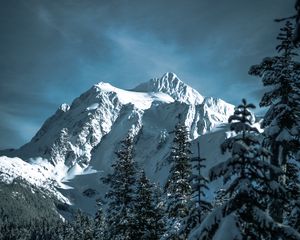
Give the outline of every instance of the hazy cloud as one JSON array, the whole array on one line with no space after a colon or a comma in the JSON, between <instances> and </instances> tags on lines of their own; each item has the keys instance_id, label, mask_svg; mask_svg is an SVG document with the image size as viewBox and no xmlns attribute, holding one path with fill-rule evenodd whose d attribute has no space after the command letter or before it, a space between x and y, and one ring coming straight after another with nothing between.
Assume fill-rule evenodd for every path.
<instances>
[{"instance_id":1,"label":"hazy cloud","mask_svg":"<svg viewBox=\"0 0 300 240\"><path fill-rule=\"evenodd\" d=\"M0 148L9 147L17 147L29 140L49 115L50 116L62 102L69 102L99 81L109 82L119 87L130 88L153 77L158 77L168 71L175 71L181 79L191 85L204 95L219 97L236 104L243 96L257 102L259 98L255 93L261 90L260 80L247 75L248 67L257 63L265 56L273 55L279 26L272 19L292 14L294 0L254 0L250 1L232 0L223 1L201 0L182 1L178 0L149 1L133 0L129 1L121 0L102 1L96 0L47 0L43 1L33 0L23 1L12 0L1 2L0 13L0 120Z\"/></svg>"}]
</instances>

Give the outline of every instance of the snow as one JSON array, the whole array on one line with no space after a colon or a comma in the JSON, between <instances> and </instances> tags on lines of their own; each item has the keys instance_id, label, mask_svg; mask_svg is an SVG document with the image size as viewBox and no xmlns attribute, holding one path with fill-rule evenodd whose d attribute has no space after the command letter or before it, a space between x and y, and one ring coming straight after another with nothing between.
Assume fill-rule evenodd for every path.
<instances>
[{"instance_id":1,"label":"snow","mask_svg":"<svg viewBox=\"0 0 300 240\"><path fill-rule=\"evenodd\" d=\"M149 109L154 101L158 101L164 103L169 103L174 102L173 98L167 94L161 93L162 92L156 93L144 93L132 91L128 91L114 87L108 83L99 82L101 83L95 85L101 91L112 92L116 92L117 96L121 103L125 105L130 103L134 105L136 108L144 110Z\"/></svg>"},{"instance_id":2,"label":"snow","mask_svg":"<svg viewBox=\"0 0 300 240\"><path fill-rule=\"evenodd\" d=\"M243 238L240 232L236 225L237 219L235 219L236 217L232 214L227 216L221 221L220 226L213 239L214 240L230 240L234 239L238 240L239 239L243 239Z\"/></svg>"},{"instance_id":3,"label":"snow","mask_svg":"<svg viewBox=\"0 0 300 240\"><path fill-rule=\"evenodd\" d=\"M99 104L97 103L95 103L86 108L88 111L92 110L96 110L99 106Z\"/></svg>"},{"instance_id":4,"label":"snow","mask_svg":"<svg viewBox=\"0 0 300 240\"><path fill-rule=\"evenodd\" d=\"M161 78L155 78L145 83L139 84L136 88L132 89L135 91L142 92L160 92L165 93L169 95L174 99L177 101L184 102L184 103L197 105L202 103L204 99L204 97L194 89L183 82L179 79L175 73L174 73L169 72L164 74Z\"/></svg>"},{"instance_id":5,"label":"snow","mask_svg":"<svg viewBox=\"0 0 300 240\"><path fill-rule=\"evenodd\" d=\"M68 104L64 103L59 107L61 108L58 108L64 112L67 112L70 108L70 106Z\"/></svg>"},{"instance_id":6,"label":"snow","mask_svg":"<svg viewBox=\"0 0 300 240\"><path fill-rule=\"evenodd\" d=\"M64 196L56 189L57 186L53 185L53 178L50 171L44 166L41 166L37 164L31 164L26 162L19 158L10 158L3 155L0 159L0 181L10 184L16 178L20 178L24 180L30 184L41 189L48 191L56 196L60 200L66 203L70 204L70 201Z\"/></svg>"},{"instance_id":7,"label":"snow","mask_svg":"<svg viewBox=\"0 0 300 240\"><path fill-rule=\"evenodd\" d=\"M115 159L114 152L118 149L120 141L130 132L135 136L136 158L141 167L145 168L146 173L155 183L164 184L169 170L169 151L174 136L173 131L180 118L189 129L193 147L193 152L197 152L196 142L200 139L202 152L207 161L208 168L221 161L219 145L226 137L226 124L229 116L233 113L234 106L216 98L205 98L196 91L181 81L175 74L167 73L159 80L150 80L147 84L143 84L132 90L125 90L115 87L110 84L101 82L95 85L72 102L71 106L64 104L46 121L31 141L15 151L5 152L11 157L18 157L26 161L27 167L31 165L45 170L44 175L55 182L57 186L65 189L64 194L72 199L73 203L87 211L92 211L91 207L96 198L103 198L106 189L99 179L111 171L111 164ZM98 189L98 193L92 200L82 196L82 192L88 188ZM219 187L218 183L212 183L212 191ZM210 199L212 194L207 193ZM92 204L86 204L86 200Z\"/></svg>"}]
</instances>

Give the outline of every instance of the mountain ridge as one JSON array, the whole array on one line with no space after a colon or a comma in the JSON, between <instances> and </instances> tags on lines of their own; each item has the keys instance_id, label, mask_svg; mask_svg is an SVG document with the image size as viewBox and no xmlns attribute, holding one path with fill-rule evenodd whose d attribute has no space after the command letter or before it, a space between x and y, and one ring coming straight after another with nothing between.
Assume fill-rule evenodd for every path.
<instances>
[{"instance_id":1,"label":"mountain ridge","mask_svg":"<svg viewBox=\"0 0 300 240\"><path fill-rule=\"evenodd\" d=\"M178 121L184 122L190 132L189 136L191 141L195 141L201 136L218 131L227 123L228 117L234 112L234 106L220 99L208 97L204 97L199 93L183 82L174 73L167 73L157 80L150 80L147 85L142 84L131 90L124 90L102 82L96 84L73 101L71 105L62 104L54 114L46 120L40 129L30 141L17 150L3 152L9 157L18 157L29 163L48 168L54 181L58 182L58 186L65 187L65 182L73 187L69 196L75 195L79 196L85 186L76 179L88 179L88 184L99 181L96 173L105 173L109 172L111 164L115 159L114 152L118 149L119 143L129 132L136 138L137 161L146 168L146 172L154 178L159 179L166 175L168 167L167 156L172 143L173 136L171 133ZM225 130L221 130L220 135L225 139ZM0 169L4 168L0 163Z\"/></svg>"}]
</instances>

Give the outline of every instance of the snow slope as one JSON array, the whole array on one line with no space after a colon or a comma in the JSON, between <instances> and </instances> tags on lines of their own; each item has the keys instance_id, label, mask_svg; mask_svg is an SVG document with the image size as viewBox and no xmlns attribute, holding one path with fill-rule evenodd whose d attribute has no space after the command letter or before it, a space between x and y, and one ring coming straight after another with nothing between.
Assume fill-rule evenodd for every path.
<instances>
[{"instance_id":1,"label":"snow slope","mask_svg":"<svg viewBox=\"0 0 300 240\"><path fill-rule=\"evenodd\" d=\"M0 182L11 183L15 178L21 179L34 186L49 193L54 195L57 199L65 203L70 204L70 201L59 192L57 188L60 187L66 187L63 185L59 186L59 181L55 181L55 175L53 175L53 166L49 165L45 166L45 164L28 163L19 158L10 158L3 156L0 159Z\"/></svg>"},{"instance_id":2,"label":"snow slope","mask_svg":"<svg viewBox=\"0 0 300 240\"><path fill-rule=\"evenodd\" d=\"M105 140L96 148L89 166L98 171L92 174L77 176L65 184L74 188L66 191L65 193L75 205L87 212L93 213L96 208L95 201L101 199L105 204L106 200L104 196L108 188L102 183L101 178L111 172L111 164L117 159L114 153L120 145L119 142L126 134L126 130L119 132L120 128L112 131L105 137ZM147 131L143 130L139 132L135 139L135 158L138 163L138 166L144 169L148 177L156 184L163 186L167 180L170 164L169 159L170 149L173 139L173 135L170 131L163 143L159 143L159 139L149 127ZM191 142L193 156L197 157L197 145L200 141L201 151L201 156L207 159L205 163L207 167L202 173L207 177L209 168L221 161L225 160L226 156L221 155L220 145L228 135L228 129L224 126L214 130L214 132L203 135ZM223 184L220 179L209 184L209 191L206 192L207 199L212 200L214 196L214 192ZM82 193L91 188L96 191L95 195L86 198ZM144 124L148 125L145 120Z\"/></svg>"}]
</instances>

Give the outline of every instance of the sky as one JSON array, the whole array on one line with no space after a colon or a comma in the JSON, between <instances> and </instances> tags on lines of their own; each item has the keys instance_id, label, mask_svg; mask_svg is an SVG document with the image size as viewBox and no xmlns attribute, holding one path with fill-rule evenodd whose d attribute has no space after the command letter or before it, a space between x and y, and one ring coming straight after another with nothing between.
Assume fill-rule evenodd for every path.
<instances>
[{"instance_id":1,"label":"sky","mask_svg":"<svg viewBox=\"0 0 300 240\"><path fill-rule=\"evenodd\" d=\"M19 147L29 141L47 118L51 116L63 102L69 103L99 81L108 82L117 87L129 89L154 77L160 77L166 72L174 72L183 81L199 91L202 95L217 97L236 105L244 97L258 105L263 89L260 79L247 75L251 65L260 63L264 57L275 55L276 38L281 25L272 21L276 18L292 15L294 0L135 0L2 0L0 9L0 149Z\"/></svg>"}]
</instances>

